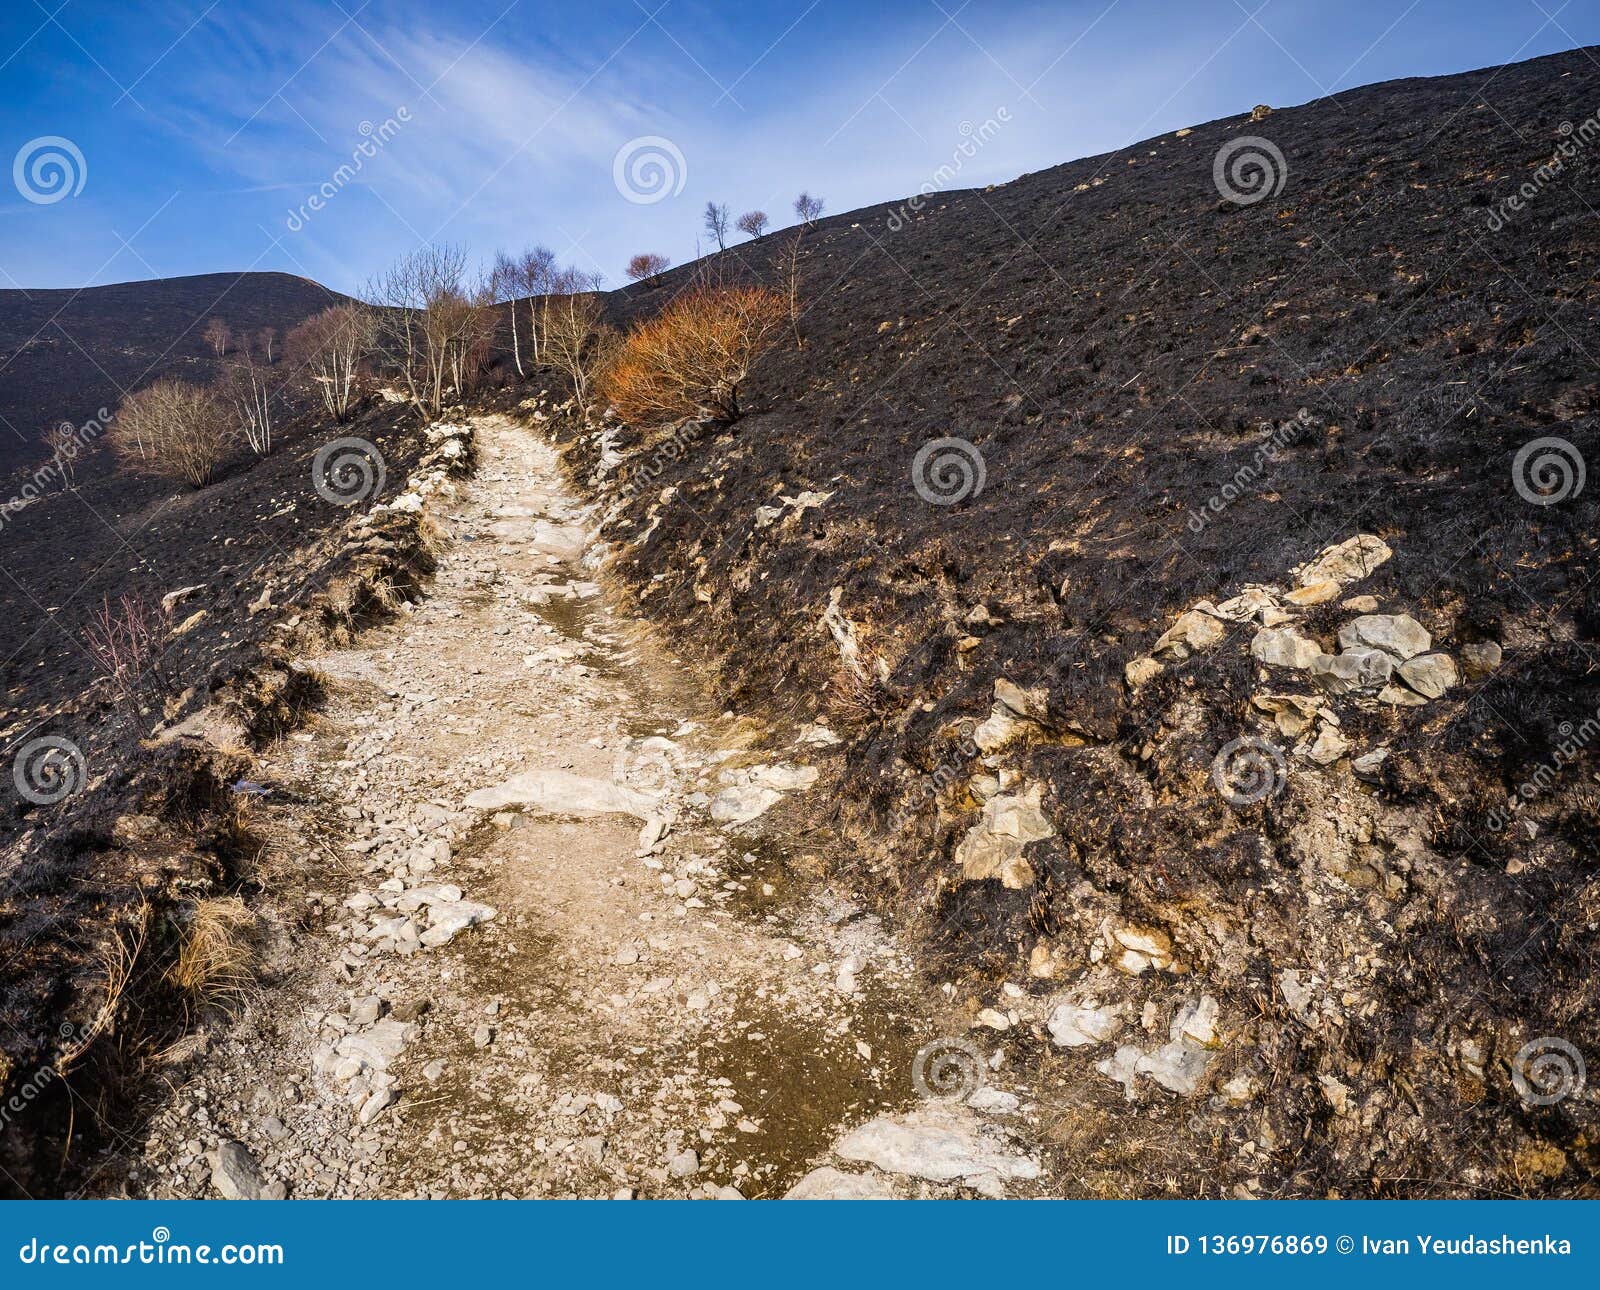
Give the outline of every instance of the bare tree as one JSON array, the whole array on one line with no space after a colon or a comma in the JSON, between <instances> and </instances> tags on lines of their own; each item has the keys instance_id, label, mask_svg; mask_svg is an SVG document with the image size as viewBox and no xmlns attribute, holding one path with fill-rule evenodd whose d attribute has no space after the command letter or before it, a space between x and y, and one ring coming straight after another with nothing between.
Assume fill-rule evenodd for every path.
<instances>
[{"instance_id":1,"label":"bare tree","mask_svg":"<svg viewBox=\"0 0 1600 1290\"><path fill-rule=\"evenodd\" d=\"M371 309L354 301L330 307L311 317L289 332L285 340L286 351L296 367L305 372L316 386L326 409L336 422L346 421L362 393L361 366L374 341L376 322Z\"/></svg>"},{"instance_id":2,"label":"bare tree","mask_svg":"<svg viewBox=\"0 0 1600 1290\"><path fill-rule=\"evenodd\" d=\"M257 333L258 343L266 363L270 365L274 362L273 353L278 334L276 327L266 326Z\"/></svg>"},{"instance_id":3,"label":"bare tree","mask_svg":"<svg viewBox=\"0 0 1600 1290\"><path fill-rule=\"evenodd\" d=\"M525 376L518 323L519 299L530 292L525 258L514 258L498 250L489 275L489 290L494 304L507 304L509 308L514 362L519 376Z\"/></svg>"},{"instance_id":4,"label":"bare tree","mask_svg":"<svg viewBox=\"0 0 1600 1290\"><path fill-rule=\"evenodd\" d=\"M486 316L487 293L466 285L466 255L459 246L427 246L409 253L372 283L367 294L379 305L377 343L381 356L403 383L413 405L426 417L439 414L450 391L461 397L487 353Z\"/></svg>"},{"instance_id":5,"label":"bare tree","mask_svg":"<svg viewBox=\"0 0 1600 1290\"><path fill-rule=\"evenodd\" d=\"M729 210L727 205L708 201L703 216L704 226L716 241L719 250L726 250L726 239L729 227Z\"/></svg>"},{"instance_id":6,"label":"bare tree","mask_svg":"<svg viewBox=\"0 0 1600 1290\"><path fill-rule=\"evenodd\" d=\"M626 267L627 276L634 281L641 281L655 276L670 267L670 260L663 256L655 253L639 253L630 258Z\"/></svg>"},{"instance_id":7,"label":"bare tree","mask_svg":"<svg viewBox=\"0 0 1600 1290\"><path fill-rule=\"evenodd\" d=\"M213 317L206 323L202 334L204 339L212 348L219 358L225 355L232 339L231 330L227 322L220 318Z\"/></svg>"},{"instance_id":8,"label":"bare tree","mask_svg":"<svg viewBox=\"0 0 1600 1290\"><path fill-rule=\"evenodd\" d=\"M807 192L802 191L797 197L794 203L794 211L806 227L810 227L822 214L824 207L823 198L810 196Z\"/></svg>"},{"instance_id":9,"label":"bare tree","mask_svg":"<svg viewBox=\"0 0 1600 1290\"><path fill-rule=\"evenodd\" d=\"M226 409L213 390L173 378L163 378L124 398L107 434L122 465L134 473L182 479L197 488L210 482L234 441Z\"/></svg>"},{"instance_id":10,"label":"bare tree","mask_svg":"<svg viewBox=\"0 0 1600 1290\"><path fill-rule=\"evenodd\" d=\"M753 239L761 236L769 222L767 215L763 211L754 210L742 214L738 219L736 227Z\"/></svg>"},{"instance_id":11,"label":"bare tree","mask_svg":"<svg viewBox=\"0 0 1600 1290\"><path fill-rule=\"evenodd\" d=\"M800 304L802 280L800 253L803 242L803 230L796 230L780 247L776 263L780 280L780 290L786 301L792 330L798 349L804 349L804 341L798 325L801 312Z\"/></svg>"},{"instance_id":12,"label":"bare tree","mask_svg":"<svg viewBox=\"0 0 1600 1290\"><path fill-rule=\"evenodd\" d=\"M216 391L234 411L236 426L253 452L259 457L271 450L271 397L265 368L258 365L248 350L244 350L224 371L216 383Z\"/></svg>"},{"instance_id":13,"label":"bare tree","mask_svg":"<svg viewBox=\"0 0 1600 1290\"><path fill-rule=\"evenodd\" d=\"M518 264L522 289L528 298L528 315L531 357L535 365L541 361L542 340L538 325L542 297L561 290L560 282L563 271L557 267L555 254L547 247L540 245L525 252Z\"/></svg>"},{"instance_id":14,"label":"bare tree","mask_svg":"<svg viewBox=\"0 0 1600 1290\"><path fill-rule=\"evenodd\" d=\"M78 430L71 422L62 421L44 432L44 444L51 451L53 465L62 480L62 491L76 491L76 458L87 449L87 444L80 435Z\"/></svg>"},{"instance_id":15,"label":"bare tree","mask_svg":"<svg viewBox=\"0 0 1600 1290\"><path fill-rule=\"evenodd\" d=\"M615 332L601 322L603 307L599 297L592 293L571 293L545 297L541 314L541 329L546 360L569 378L581 416L586 417L589 412L591 387L599 370L604 366L617 341Z\"/></svg>"}]
</instances>

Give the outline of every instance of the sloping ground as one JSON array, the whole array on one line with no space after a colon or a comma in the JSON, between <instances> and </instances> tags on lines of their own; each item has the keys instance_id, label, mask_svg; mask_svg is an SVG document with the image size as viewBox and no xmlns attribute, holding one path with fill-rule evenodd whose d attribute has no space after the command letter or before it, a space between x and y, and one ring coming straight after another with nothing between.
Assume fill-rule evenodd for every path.
<instances>
[{"instance_id":1,"label":"sloping ground","mask_svg":"<svg viewBox=\"0 0 1600 1290\"><path fill-rule=\"evenodd\" d=\"M919 921L941 961L991 985L1032 967L1033 991L1085 1009L1006 1037L1014 1052L1061 1083L1061 1139L1088 1190L1205 1192L1241 1173L1252 1194L1568 1194L1592 1191L1597 1103L1578 1072L1597 1019L1596 734L1596 490L1579 486L1597 431L1600 56L1584 49L1495 71L1374 86L1296 109L1220 121L995 186L830 218L805 235L800 330L760 363L734 431L692 428L663 444L636 433L572 434L573 473L612 499L613 572L705 658L727 704L854 722L836 807L885 906ZM1270 141L1263 201L1229 201L1228 145L1245 136ZM776 278L777 234L720 257L722 272ZM612 297L621 319L654 310L686 274ZM1386 676L1417 648L1444 653L1406 683ZM1324 549L1363 536L1342 562L1306 569ZM1376 633L1390 648L1347 686Z\"/></svg>"},{"instance_id":2,"label":"sloping ground","mask_svg":"<svg viewBox=\"0 0 1600 1290\"><path fill-rule=\"evenodd\" d=\"M428 503L442 536L429 592L395 622L306 660L330 681L325 708L261 758L270 848L262 902L265 990L232 1020L208 1017L209 1052L165 1067L174 1097L89 1179L93 1192L143 1195L741 1197L781 1196L844 1130L930 1093L917 1047L943 1031L944 998L921 991L907 954L833 882L817 882L826 833L771 818L808 814L806 788L831 746L818 726L776 761L748 752L753 722L703 709L703 695L648 630L609 607L587 568L591 518L564 485L544 431L490 416L468 418L479 468ZM1038 1193L1039 1163L1025 1152L1031 1106L986 1080L981 1050L968 1040L948 1048L957 1070L930 1072L940 1091L972 1100L912 1111L911 1125L937 1117L939 1158L905 1160L914 1129L883 1118L850 1160L884 1158L886 1174L830 1169L805 1188L853 1187L880 1194Z\"/></svg>"},{"instance_id":3,"label":"sloping ground","mask_svg":"<svg viewBox=\"0 0 1600 1290\"><path fill-rule=\"evenodd\" d=\"M79 426L97 417L101 407L113 411L122 395L167 374L203 379L215 371L218 359L202 334L209 318L223 318L236 335L254 337L263 327L275 327L279 338L310 315L346 297L307 279L275 271L210 274L69 290L0 290L0 476L39 456L39 435L62 419Z\"/></svg>"},{"instance_id":4,"label":"sloping ground","mask_svg":"<svg viewBox=\"0 0 1600 1290\"><path fill-rule=\"evenodd\" d=\"M0 820L0 1088L24 1107L0 1125L0 1190L55 1191L60 1168L76 1168L78 1147L64 1135L94 1141L126 1115L118 1103L158 1042L183 1033L185 1002L166 978L196 900L251 889L250 797L234 787L251 773L254 747L292 722L316 698L318 679L291 662L306 645L344 638L355 625L385 616L431 566L424 533L414 514L388 513L377 535L350 540L349 521L376 500L392 500L429 448L410 414L381 402L343 428L303 419L283 428L271 455L237 463L220 481L202 491L108 474L8 515L0 536L0 640L5 811ZM171 593L171 612L151 620L163 645L158 662L124 693L88 647L87 627L96 610L132 595L154 612ZM366 439L384 463L363 452L349 474L315 470L318 454L332 439Z\"/></svg>"}]
</instances>

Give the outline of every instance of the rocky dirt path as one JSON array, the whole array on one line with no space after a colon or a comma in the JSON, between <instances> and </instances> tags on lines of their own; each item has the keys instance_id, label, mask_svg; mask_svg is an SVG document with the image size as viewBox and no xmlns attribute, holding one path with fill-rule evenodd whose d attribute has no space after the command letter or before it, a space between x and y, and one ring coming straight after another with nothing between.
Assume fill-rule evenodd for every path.
<instances>
[{"instance_id":1,"label":"rocky dirt path","mask_svg":"<svg viewBox=\"0 0 1600 1290\"><path fill-rule=\"evenodd\" d=\"M329 677L332 699L311 725L271 750L265 763L269 942L262 986L243 1012L172 1057L175 1091L154 1121L126 1186L135 1194L166 1196L696 1196L883 1195L1037 1192L1037 1157L1017 1140L1017 1098L990 1086L981 1045L933 1019L946 1000L914 982L907 956L874 916L791 876L800 857L770 822L805 793L830 734L811 727L781 761L753 752L753 724L703 709L699 690L638 623L612 612L592 575L589 531L542 435L495 416L474 421L479 471L428 503L444 546L431 595L348 650L307 661Z\"/></svg>"}]
</instances>

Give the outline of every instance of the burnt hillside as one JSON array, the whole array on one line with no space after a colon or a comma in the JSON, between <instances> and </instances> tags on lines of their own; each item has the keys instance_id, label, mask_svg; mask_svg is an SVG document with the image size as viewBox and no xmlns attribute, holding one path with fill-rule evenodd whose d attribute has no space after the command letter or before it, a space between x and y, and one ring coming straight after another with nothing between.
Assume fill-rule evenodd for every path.
<instances>
[{"instance_id":1,"label":"burnt hillside","mask_svg":"<svg viewBox=\"0 0 1600 1290\"><path fill-rule=\"evenodd\" d=\"M307 279L275 271L209 274L69 290L0 290L0 476L39 457L38 437L48 426L65 419L78 426L96 417L100 407L113 411L122 395L164 375L211 376L216 357L202 335L209 318L223 318L236 334L252 335L269 326L282 335L311 314L346 297Z\"/></svg>"},{"instance_id":2,"label":"burnt hillside","mask_svg":"<svg viewBox=\"0 0 1600 1290\"><path fill-rule=\"evenodd\" d=\"M1600 429L1600 54L1581 50L1505 68L1371 86L1305 106L1213 122L994 186L823 219L802 241L803 348L785 338L748 385L749 416L729 431L694 429L682 454L610 428L637 483L613 499L614 569L650 609L705 652L727 701L825 717L845 736L835 801L862 844L856 868L897 912L914 911L941 963L982 984L1036 971L1034 987L1109 1006L1159 1032L1044 1052L1042 1070L1078 1114L1062 1131L1089 1187L1190 1169L1197 1191L1252 1177L1264 1194L1582 1192L1595 1166L1592 1100L1527 1098L1528 1045L1597 1034L1594 727L1600 707L1595 487L1580 487ZM1206 997L1221 1005L1200 1081L1178 1094L1136 1063L1182 1006ZM1401 671L1407 645L1349 685L1336 674L1367 646L1355 618L1378 613L1419 625L1441 684ZM778 281L782 232L719 256L720 274ZM685 269L612 298L622 319L652 310L689 277ZM1266 775L1259 792L1231 791L1218 759L1241 745ZM570 457L589 478L599 439L582 437ZM1326 548L1360 538L1340 561L1305 569ZM1267 169L1229 169L1238 139ZM1286 628L1309 655L1283 660ZM1277 1146L1242 1164L1246 1140Z\"/></svg>"}]
</instances>

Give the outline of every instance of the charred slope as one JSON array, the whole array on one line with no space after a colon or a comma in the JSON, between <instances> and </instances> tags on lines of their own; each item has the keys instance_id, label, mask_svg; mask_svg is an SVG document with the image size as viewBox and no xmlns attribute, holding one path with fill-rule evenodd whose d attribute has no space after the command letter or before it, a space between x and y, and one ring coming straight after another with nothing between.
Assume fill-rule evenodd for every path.
<instances>
[{"instance_id":1,"label":"charred slope","mask_svg":"<svg viewBox=\"0 0 1600 1290\"><path fill-rule=\"evenodd\" d=\"M311 314L346 297L307 279L275 271L209 274L70 290L0 290L0 475L38 456L37 443L44 428L65 419L77 425L96 418L100 408L114 410L121 395L164 375L210 376L217 360L202 334L210 317L225 319L235 333L252 336L269 325L281 335Z\"/></svg>"},{"instance_id":2,"label":"charred slope","mask_svg":"<svg viewBox=\"0 0 1600 1290\"><path fill-rule=\"evenodd\" d=\"M1265 1193L1571 1193L1591 1186L1595 1103L1539 1080L1597 1032L1596 754L1600 604L1595 575L1596 492L1572 475L1597 457L1600 55L1580 50L1502 69L1372 86L1299 108L1218 121L981 191L952 192L827 219L803 237L803 335L765 357L749 387L751 414L731 432L693 430L661 448L611 427L634 484L612 494L616 571L647 607L703 648L729 700L829 718L846 737L837 806L863 844L858 866L896 910L914 909L945 962L992 981L1033 968L1036 990L1112 1008L1089 1039L1040 1061L1094 1132L1064 1132L1089 1188L1206 1191L1252 1184ZM1338 693L1327 669L1265 663L1262 630L1287 627L1320 659L1366 647L1339 635L1371 611L1416 620L1457 680L1436 699L1375 674ZM1268 161L1260 200L1230 200L1227 158L1242 136ZM778 280L782 233L719 256L720 272ZM658 307L685 273L613 297L622 318ZM1364 534L1363 542L1342 565L1304 569L1322 550ZM1244 747L1260 776L1241 790L1223 750ZM588 475L601 439L583 436L571 458ZM1179 1009L1209 997L1220 1006L1214 1027Z\"/></svg>"},{"instance_id":3,"label":"charred slope","mask_svg":"<svg viewBox=\"0 0 1600 1290\"><path fill-rule=\"evenodd\" d=\"M408 408L379 399L342 427L305 415L280 426L272 454L239 462L203 491L114 472L48 493L0 524L0 669L4 807L0 814L0 1098L13 1108L0 1125L0 1193L60 1194L88 1170L92 1149L116 1142L137 1119L129 1104L148 1084L156 1054L206 1011L168 979L197 902L216 896L253 896L260 882L257 795L253 750L295 724L317 701L319 680L293 662L298 655L385 616L415 593L432 564L426 531L415 510L368 508L393 501L424 471L464 468L471 455L422 428ZM157 645L143 670L114 677L91 645L89 624L105 603L118 613L126 596L145 606ZM335 450L318 476L317 457L331 441L366 440L374 452Z\"/></svg>"}]
</instances>

